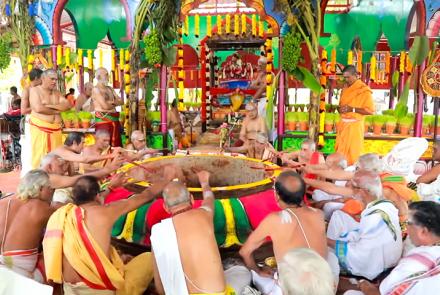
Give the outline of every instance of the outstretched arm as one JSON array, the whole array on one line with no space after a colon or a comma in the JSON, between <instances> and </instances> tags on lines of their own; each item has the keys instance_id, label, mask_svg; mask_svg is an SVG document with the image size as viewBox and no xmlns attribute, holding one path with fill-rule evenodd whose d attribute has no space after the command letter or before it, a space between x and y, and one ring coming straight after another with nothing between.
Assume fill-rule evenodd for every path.
<instances>
[{"instance_id":1,"label":"outstretched arm","mask_svg":"<svg viewBox=\"0 0 440 295\"><path fill-rule=\"evenodd\" d=\"M321 178L323 178L331 180L351 180L354 174L355 173L342 170L326 170L316 169L315 167L307 166L304 169L305 172L314 174Z\"/></svg>"},{"instance_id":2,"label":"outstretched arm","mask_svg":"<svg viewBox=\"0 0 440 295\"><path fill-rule=\"evenodd\" d=\"M349 197L353 196L353 191L351 188L338 186L332 183L327 182L318 180L309 179L305 178L304 180L306 184L313 187L317 189L319 189L333 195L339 195L345 197Z\"/></svg>"},{"instance_id":3,"label":"outstretched arm","mask_svg":"<svg viewBox=\"0 0 440 295\"><path fill-rule=\"evenodd\" d=\"M165 186L174 178L175 172L175 167L171 166L164 167L164 178L158 182L149 187L141 193L135 195L128 199L123 200L111 203L107 205L106 213L108 217L115 221L122 215L130 212L151 201L157 196L162 193Z\"/></svg>"},{"instance_id":4,"label":"outstretched arm","mask_svg":"<svg viewBox=\"0 0 440 295\"><path fill-rule=\"evenodd\" d=\"M437 178L440 174L440 165L436 165L431 169L423 174L417 178L416 183L426 183L428 184L432 182L437 179Z\"/></svg>"},{"instance_id":5,"label":"outstretched arm","mask_svg":"<svg viewBox=\"0 0 440 295\"><path fill-rule=\"evenodd\" d=\"M272 222L271 221L274 217L274 215L270 215L266 217L250 235L244 244L241 248L239 252L240 255L243 259L247 267L251 270L253 270L261 275L270 276L270 275L263 272L257 264L253 255L253 252L259 248L264 243L267 236L270 236Z\"/></svg>"}]
</instances>

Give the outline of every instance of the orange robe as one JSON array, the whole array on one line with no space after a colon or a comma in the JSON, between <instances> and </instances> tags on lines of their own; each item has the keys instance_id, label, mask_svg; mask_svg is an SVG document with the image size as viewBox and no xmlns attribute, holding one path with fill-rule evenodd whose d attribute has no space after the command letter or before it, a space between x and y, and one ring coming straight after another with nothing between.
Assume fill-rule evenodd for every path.
<instances>
[{"instance_id":1,"label":"orange robe","mask_svg":"<svg viewBox=\"0 0 440 295\"><path fill-rule=\"evenodd\" d=\"M349 164L352 165L357 161L363 150L364 134L364 115L357 113L350 112L350 113L341 114L341 120L338 124L337 128L336 147L336 151L345 155ZM349 87L342 91L340 102L340 106L345 105L356 108L362 108L369 111L374 112L374 104L371 89L366 84L359 80L358 80Z\"/></svg>"}]
</instances>

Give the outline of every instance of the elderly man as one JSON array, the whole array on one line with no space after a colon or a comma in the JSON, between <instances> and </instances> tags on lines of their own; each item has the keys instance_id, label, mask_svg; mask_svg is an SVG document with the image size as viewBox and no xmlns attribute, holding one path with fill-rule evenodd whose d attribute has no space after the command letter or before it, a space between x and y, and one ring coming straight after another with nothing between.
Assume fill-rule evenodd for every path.
<instances>
[{"instance_id":1,"label":"elderly man","mask_svg":"<svg viewBox=\"0 0 440 295\"><path fill-rule=\"evenodd\" d=\"M90 157L103 157L111 155L111 135L108 131L104 129L96 130L95 137L95 143L90 146L84 147L84 153ZM85 173L94 171L104 168L108 163L108 159L92 163L84 163L80 164L80 173ZM118 147L115 151L119 151Z\"/></svg>"},{"instance_id":2,"label":"elderly man","mask_svg":"<svg viewBox=\"0 0 440 295\"><path fill-rule=\"evenodd\" d=\"M279 271L279 282L284 294L334 295L336 291L331 269L326 261L317 253L311 249L303 248L299 248L287 252L279 263L278 267Z\"/></svg>"},{"instance_id":3,"label":"elderly man","mask_svg":"<svg viewBox=\"0 0 440 295\"><path fill-rule=\"evenodd\" d=\"M440 268L439 264L440 256L440 204L429 201L423 201L410 204L410 217L408 221L408 231L409 237L416 248L411 250L400 260L398 264L382 282L379 288L367 281L359 281L359 287L362 292L351 291L344 294L362 294L369 295L392 294L419 295L432 294L433 290L438 290L440 287Z\"/></svg>"},{"instance_id":4,"label":"elderly man","mask_svg":"<svg viewBox=\"0 0 440 295\"><path fill-rule=\"evenodd\" d=\"M122 105L124 102L108 84L109 82L109 76L108 71L104 68L98 68L96 72L96 78L98 81L97 85L93 88L92 95L93 106L95 111L95 127L96 131L101 130L107 130L111 136L111 146L116 147L121 147L121 126L119 120L119 112L116 111L116 107Z\"/></svg>"},{"instance_id":5,"label":"elderly man","mask_svg":"<svg viewBox=\"0 0 440 295\"><path fill-rule=\"evenodd\" d=\"M338 257L341 268L341 272L364 277L371 280L375 278L384 271L396 265L402 254L402 235L399 223L398 209L389 201L383 199L382 186L379 176L375 173L361 170L356 172L353 179L351 181L351 185L355 192L354 196L363 203L366 209L362 211L359 223L354 221L351 217L341 211L334 212L328 226L327 234L329 246L335 249L335 252Z\"/></svg>"},{"instance_id":6,"label":"elderly man","mask_svg":"<svg viewBox=\"0 0 440 295\"><path fill-rule=\"evenodd\" d=\"M316 151L316 143L312 140L304 140L301 144L301 150L293 152L284 154L282 157L283 164L290 166L296 167L304 165L320 165L325 164L325 160L322 154ZM310 173L306 173L303 177L316 179L316 175ZM298 161L293 161L294 158Z\"/></svg>"},{"instance_id":7,"label":"elderly man","mask_svg":"<svg viewBox=\"0 0 440 295\"><path fill-rule=\"evenodd\" d=\"M358 169L372 172L380 175L384 198L393 202L399 211L399 216L401 223L406 220L408 212L408 206L407 202L413 199L414 193L411 189L407 188L406 182L402 176L397 176L383 172L383 163L377 154L371 153L360 156L356 165ZM338 202L345 202L353 196L354 192L350 185L345 187L336 185L331 183L316 181L308 181L308 184L312 186L328 193L341 196L342 198L337 199ZM353 178L355 172L347 171L340 171L333 169L327 171L323 170L318 171L314 170L314 173L323 178L338 180L349 180ZM356 211L362 210L362 206L356 206L357 201L350 201L343 210L353 215L357 215Z\"/></svg>"},{"instance_id":8,"label":"elderly man","mask_svg":"<svg viewBox=\"0 0 440 295\"><path fill-rule=\"evenodd\" d=\"M75 174L75 164L83 163L90 164L94 163L113 159L118 154L116 153L101 155L96 155L88 153L83 153L85 136L84 133L76 132L72 132L68 134L68 135L64 143L64 145L54 150L52 153L59 156L69 164L68 171L70 176Z\"/></svg>"},{"instance_id":9,"label":"elderly man","mask_svg":"<svg viewBox=\"0 0 440 295\"><path fill-rule=\"evenodd\" d=\"M76 111L82 111L93 112L94 110L91 96L92 96L93 87L94 87L92 82L88 82L84 84L84 92L81 92L79 96L77 98L75 106Z\"/></svg>"},{"instance_id":10,"label":"elderly man","mask_svg":"<svg viewBox=\"0 0 440 295\"><path fill-rule=\"evenodd\" d=\"M374 114L374 104L371 89L357 77L357 71L355 67L350 64L343 69L343 75L345 82L345 87L342 91L338 112L341 114L341 120L338 124L336 142L336 150L346 156L350 166L357 161L358 157L362 154L364 139L364 116Z\"/></svg>"},{"instance_id":11,"label":"elderly man","mask_svg":"<svg viewBox=\"0 0 440 295\"><path fill-rule=\"evenodd\" d=\"M329 220L332 214L336 210L341 209L345 206L343 205L344 198L339 195L330 194L320 189L315 189L312 194L312 199L316 202L312 205L315 207L323 210L325 215L325 219ZM316 165L310 165L316 168L311 171L315 171L315 169L319 169L320 172L325 168L332 171L348 171L346 172L354 171L354 167L347 167L347 161L345 158L345 156L339 153L335 153L328 156L326 160L326 164L322 166ZM336 186L345 187L347 181L343 180L337 180L333 182ZM306 166L306 171L311 172Z\"/></svg>"},{"instance_id":12,"label":"elderly man","mask_svg":"<svg viewBox=\"0 0 440 295\"><path fill-rule=\"evenodd\" d=\"M327 245L326 241L324 217L321 211L303 205L303 197L306 189L305 184L300 175L292 171L287 171L280 174L275 183L276 199L282 211L269 214L251 234L239 252L249 269L253 271L254 281L262 276L270 276L273 274L268 274L266 269L260 268L256 263L253 257L253 252L261 246L266 241L266 237L270 237L272 241L275 257L277 261L281 261L282 257L289 251L296 248L307 248L315 250L323 257L331 260L335 257L329 257ZM336 276L339 274L336 262L334 270ZM262 291L266 291L263 286Z\"/></svg>"},{"instance_id":13,"label":"elderly man","mask_svg":"<svg viewBox=\"0 0 440 295\"><path fill-rule=\"evenodd\" d=\"M148 148L147 149L145 136L143 132L139 130L134 130L131 135L130 139L131 143L127 144L125 151L130 160L137 160L150 158L152 154L157 153L157 150Z\"/></svg>"},{"instance_id":14,"label":"elderly man","mask_svg":"<svg viewBox=\"0 0 440 295\"><path fill-rule=\"evenodd\" d=\"M32 169L32 154L30 129L29 120L29 115L31 112L30 103L29 101L30 89L37 86L41 84L41 75L43 71L39 69L32 69L29 74L30 85L24 88L22 95L21 106L20 105L21 114L24 115L22 122L24 127L24 131L20 138L21 154L21 162L22 168L20 174L22 178L28 171Z\"/></svg>"},{"instance_id":15,"label":"elderly man","mask_svg":"<svg viewBox=\"0 0 440 295\"><path fill-rule=\"evenodd\" d=\"M244 145L252 145L256 139L258 133L266 133L267 135L267 130L265 121L264 121L263 117L259 116L258 112L257 107L254 103L248 103L246 106L247 113L242 125L239 136L240 140L243 141Z\"/></svg>"},{"instance_id":16,"label":"elderly man","mask_svg":"<svg viewBox=\"0 0 440 295\"><path fill-rule=\"evenodd\" d=\"M63 284L64 294L117 294L126 294L141 295L145 291L153 277L152 264L150 253L144 253L130 261L125 267L117 252L110 244L111 230L115 222L120 216L132 211L149 202L159 195L164 187L174 176L174 169L167 167L165 173L166 177L142 192L128 199L104 205L98 180L90 176L84 176L78 179L73 188L73 192L75 204L67 204L56 211L51 217L48 222L43 245L47 279L56 283ZM122 185L124 180L121 176L118 186Z\"/></svg>"},{"instance_id":17,"label":"elderly man","mask_svg":"<svg viewBox=\"0 0 440 295\"><path fill-rule=\"evenodd\" d=\"M0 200L0 227L2 230L0 233L0 267L6 267L24 276L43 282L42 269L37 269L38 255L38 251L42 238L42 233L53 210L50 205L54 191L50 183L49 175L45 172L41 170L30 170L21 180L17 192L17 197L8 197Z\"/></svg>"},{"instance_id":18,"label":"elderly man","mask_svg":"<svg viewBox=\"0 0 440 295\"><path fill-rule=\"evenodd\" d=\"M268 138L266 133L258 132L255 141L252 143L248 143L242 146L238 147L226 147L225 150L229 152L236 153L242 153L247 155L247 157L252 158L258 159L266 161L270 161L275 162L279 153L275 150L273 146L269 143Z\"/></svg>"},{"instance_id":19,"label":"elderly man","mask_svg":"<svg viewBox=\"0 0 440 295\"><path fill-rule=\"evenodd\" d=\"M171 213L172 217L161 221L152 228L151 240L153 252L155 259L155 273L154 278L157 291L162 294L225 294L225 279L218 247L215 239L213 222L214 212L214 197L209 185L209 172L202 171L197 173L203 192L203 200L201 208L193 209L191 196L186 187L180 181L173 181L165 188L163 194L166 212Z\"/></svg>"},{"instance_id":20,"label":"elderly man","mask_svg":"<svg viewBox=\"0 0 440 295\"><path fill-rule=\"evenodd\" d=\"M46 70L42 75L42 84L30 89L30 95L29 99L32 112L29 120L31 137L32 157L32 168L38 168L42 157L62 144L61 121L60 112L70 109L71 105L60 92L56 90L58 78L56 70Z\"/></svg>"}]
</instances>

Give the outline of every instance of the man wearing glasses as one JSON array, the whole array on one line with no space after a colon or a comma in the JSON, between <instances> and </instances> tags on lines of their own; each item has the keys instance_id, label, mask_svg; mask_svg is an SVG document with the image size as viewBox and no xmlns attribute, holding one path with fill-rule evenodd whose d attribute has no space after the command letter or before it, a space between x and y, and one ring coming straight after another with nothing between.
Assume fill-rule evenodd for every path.
<instances>
[{"instance_id":1,"label":"man wearing glasses","mask_svg":"<svg viewBox=\"0 0 440 295\"><path fill-rule=\"evenodd\" d=\"M379 295L380 294L404 294L408 295L425 294L434 294L440 287L440 204L430 201L414 202L410 206L410 214L407 222L409 238L416 247L408 252L399 262L393 270L382 282L379 288L367 281L361 280L359 283L359 287L362 292L353 292L349 294Z\"/></svg>"},{"instance_id":2,"label":"man wearing glasses","mask_svg":"<svg viewBox=\"0 0 440 295\"><path fill-rule=\"evenodd\" d=\"M347 214L341 211L334 212L328 226L327 234L328 240L328 245L334 249L339 261L341 268L341 272L364 277L371 280L376 278L380 274L386 270L396 265L402 254L402 235L399 221L398 210L393 203L383 198L382 186L379 175L373 172L360 170L356 172L351 182L351 186L354 192L353 197L362 202L366 209L362 210L359 223Z\"/></svg>"},{"instance_id":3,"label":"man wearing glasses","mask_svg":"<svg viewBox=\"0 0 440 295\"><path fill-rule=\"evenodd\" d=\"M374 114L374 104L371 90L367 85L357 78L357 72L355 66L349 65L343 69L344 85L342 92L338 111L341 115L341 120L338 124L336 142L336 150L346 156L349 164L350 165L354 164L362 153L364 138L364 116Z\"/></svg>"}]
</instances>

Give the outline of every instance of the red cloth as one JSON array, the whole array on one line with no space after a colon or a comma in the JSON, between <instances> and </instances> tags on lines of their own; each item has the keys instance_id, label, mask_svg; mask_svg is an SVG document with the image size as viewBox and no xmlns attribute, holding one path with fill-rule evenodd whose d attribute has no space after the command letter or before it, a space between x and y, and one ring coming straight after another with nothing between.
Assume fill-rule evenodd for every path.
<instances>
[{"instance_id":1,"label":"red cloth","mask_svg":"<svg viewBox=\"0 0 440 295\"><path fill-rule=\"evenodd\" d=\"M320 155L322 155L318 152L313 152L313 153L308 164L312 165L316 165L319 164ZM317 175L310 173L306 173L304 176L304 178L312 179L316 179L317 177Z\"/></svg>"},{"instance_id":2,"label":"red cloth","mask_svg":"<svg viewBox=\"0 0 440 295\"><path fill-rule=\"evenodd\" d=\"M126 199L133 195L134 193L124 188L117 188L110 192L105 199L104 203L106 204L121 200Z\"/></svg>"},{"instance_id":3,"label":"red cloth","mask_svg":"<svg viewBox=\"0 0 440 295\"><path fill-rule=\"evenodd\" d=\"M241 197L240 200L245 210L252 228L255 229L267 215L273 212L281 210L275 198L274 191L271 189L266 191L255 194L249 196Z\"/></svg>"}]
</instances>

